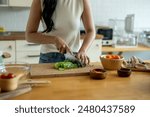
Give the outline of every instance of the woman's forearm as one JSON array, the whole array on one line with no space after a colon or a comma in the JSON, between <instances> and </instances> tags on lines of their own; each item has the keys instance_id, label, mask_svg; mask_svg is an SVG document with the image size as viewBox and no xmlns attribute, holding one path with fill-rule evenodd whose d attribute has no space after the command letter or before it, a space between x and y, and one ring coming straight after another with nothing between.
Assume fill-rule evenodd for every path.
<instances>
[{"instance_id":1,"label":"woman's forearm","mask_svg":"<svg viewBox=\"0 0 150 117\"><path fill-rule=\"evenodd\" d=\"M61 37L57 36L53 36L45 35L41 33L36 32L34 33L33 33L29 32L31 33L26 32L26 39L28 42L42 44L54 44L59 52L61 53L70 52L71 54L71 51L67 44L66 43Z\"/></svg>"},{"instance_id":2,"label":"woman's forearm","mask_svg":"<svg viewBox=\"0 0 150 117\"><path fill-rule=\"evenodd\" d=\"M54 36L51 36L45 35L39 32L31 33L26 32L25 37L28 42L42 44L55 44L56 42L56 38L58 37Z\"/></svg>"},{"instance_id":3,"label":"woman's forearm","mask_svg":"<svg viewBox=\"0 0 150 117\"><path fill-rule=\"evenodd\" d=\"M79 51L80 52L85 52L86 53L88 49L88 47L89 49L91 45L95 38L95 30L91 30L93 31L87 31L86 35L85 36L81 47Z\"/></svg>"}]
</instances>

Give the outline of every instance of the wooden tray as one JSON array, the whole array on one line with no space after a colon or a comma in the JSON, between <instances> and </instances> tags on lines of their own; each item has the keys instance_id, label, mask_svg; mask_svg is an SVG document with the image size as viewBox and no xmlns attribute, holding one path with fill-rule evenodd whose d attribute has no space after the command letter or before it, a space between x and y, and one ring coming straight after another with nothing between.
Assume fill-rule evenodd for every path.
<instances>
[{"instance_id":1,"label":"wooden tray","mask_svg":"<svg viewBox=\"0 0 150 117\"><path fill-rule=\"evenodd\" d=\"M0 100L2 100L12 98L18 96L22 94L24 94L31 91L32 89L30 85L19 85L19 87L15 90L7 92L1 92L0 95Z\"/></svg>"},{"instance_id":2,"label":"wooden tray","mask_svg":"<svg viewBox=\"0 0 150 117\"><path fill-rule=\"evenodd\" d=\"M98 65L91 65L81 68L70 69L62 71L60 71L54 68L54 64L35 64L31 65L31 67L30 74L31 78L48 77L57 77L72 76L76 76L89 75L90 70L96 68L101 68L103 67L99 64L100 65L96 64Z\"/></svg>"}]
</instances>

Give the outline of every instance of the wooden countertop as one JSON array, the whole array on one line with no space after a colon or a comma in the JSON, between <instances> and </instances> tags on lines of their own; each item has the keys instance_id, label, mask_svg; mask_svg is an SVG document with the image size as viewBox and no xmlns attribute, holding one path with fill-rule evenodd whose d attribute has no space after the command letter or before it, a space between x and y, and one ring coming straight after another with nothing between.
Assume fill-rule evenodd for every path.
<instances>
[{"instance_id":1,"label":"wooden countertop","mask_svg":"<svg viewBox=\"0 0 150 117\"><path fill-rule=\"evenodd\" d=\"M95 39L102 39L103 37L103 35L97 34L96 35ZM83 33L81 36L81 39L84 39L85 35Z\"/></svg>"},{"instance_id":2,"label":"wooden countertop","mask_svg":"<svg viewBox=\"0 0 150 117\"><path fill-rule=\"evenodd\" d=\"M88 76L82 76L66 77L44 78L39 78L39 80L48 80L52 82L50 86L33 87L32 91L28 93L18 96L14 98L10 98L13 100L150 100L150 73L146 72L132 72L131 76L128 78L121 78L117 76L117 72L115 71L108 71L107 78L103 80L94 80L92 79Z\"/></svg>"},{"instance_id":3,"label":"wooden countertop","mask_svg":"<svg viewBox=\"0 0 150 117\"><path fill-rule=\"evenodd\" d=\"M6 36L1 36L0 34L0 41L3 40L25 40L25 32L11 32L11 34ZM101 39L104 37L101 35L97 34L95 38L97 39ZM85 38L84 37L84 35L81 35L81 39Z\"/></svg>"},{"instance_id":4,"label":"wooden countertop","mask_svg":"<svg viewBox=\"0 0 150 117\"><path fill-rule=\"evenodd\" d=\"M12 34L5 36L0 36L0 40L6 40L4 41L9 40L25 40L25 33L23 32L9 32Z\"/></svg>"},{"instance_id":5,"label":"wooden countertop","mask_svg":"<svg viewBox=\"0 0 150 117\"><path fill-rule=\"evenodd\" d=\"M147 46L141 45L140 44L136 47L132 48L117 48L110 46L103 46L102 48L102 52L121 52L119 51L123 52L127 52L138 51L150 51L150 47L145 47Z\"/></svg>"}]
</instances>

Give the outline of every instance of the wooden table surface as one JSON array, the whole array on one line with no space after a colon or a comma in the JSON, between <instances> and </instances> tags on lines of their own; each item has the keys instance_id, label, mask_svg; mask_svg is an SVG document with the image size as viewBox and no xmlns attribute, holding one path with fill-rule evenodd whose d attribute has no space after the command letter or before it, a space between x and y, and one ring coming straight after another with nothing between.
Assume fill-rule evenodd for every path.
<instances>
[{"instance_id":1,"label":"wooden table surface","mask_svg":"<svg viewBox=\"0 0 150 117\"><path fill-rule=\"evenodd\" d=\"M41 78L38 80L47 80L51 81L51 85L49 86L33 87L32 91L22 95L10 99L19 100L149 100L150 98L150 73L146 72L132 72L131 76L128 78L122 78L118 77L116 71L108 71L107 78L103 80L94 80L92 79L88 76L65 77L47 78Z\"/></svg>"}]
</instances>

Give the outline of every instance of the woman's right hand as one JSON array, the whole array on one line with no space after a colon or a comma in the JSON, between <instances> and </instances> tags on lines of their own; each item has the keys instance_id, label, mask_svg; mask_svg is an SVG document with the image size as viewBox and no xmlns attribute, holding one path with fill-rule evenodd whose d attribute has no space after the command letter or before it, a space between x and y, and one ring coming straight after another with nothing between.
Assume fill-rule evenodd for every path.
<instances>
[{"instance_id":1,"label":"woman's right hand","mask_svg":"<svg viewBox=\"0 0 150 117\"><path fill-rule=\"evenodd\" d=\"M56 37L56 39L55 43L56 47L59 51L60 53L64 53L68 52L71 53L71 51L69 47L64 40L60 37Z\"/></svg>"}]
</instances>

